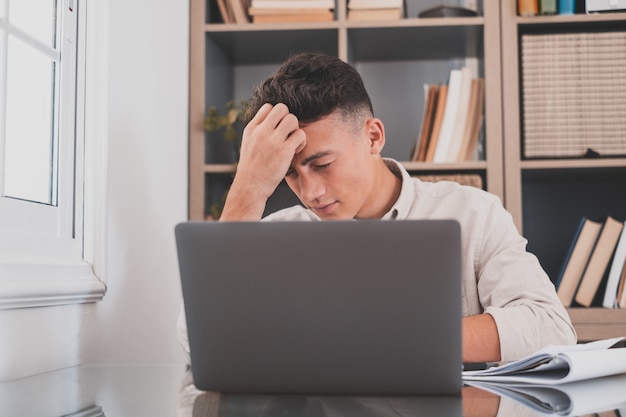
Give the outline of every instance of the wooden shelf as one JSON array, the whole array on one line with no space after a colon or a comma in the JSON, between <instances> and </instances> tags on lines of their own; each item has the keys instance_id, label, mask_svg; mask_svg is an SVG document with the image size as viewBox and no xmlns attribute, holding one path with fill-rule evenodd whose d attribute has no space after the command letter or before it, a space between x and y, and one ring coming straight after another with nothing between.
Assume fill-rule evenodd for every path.
<instances>
[{"instance_id":1,"label":"wooden shelf","mask_svg":"<svg viewBox=\"0 0 626 417\"><path fill-rule=\"evenodd\" d=\"M523 26L552 25L556 24L565 25L571 25L578 29L582 26L600 23L605 25L612 22L623 22L626 18L625 13L603 13L601 14L584 14L562 15L550 15L526 17L517 16L515 20L518 25Z\"/></svg>"},{"instance_id":2,"label":"wooden shelf","mask_svg":"<svg viewBox=\"0 0 626 417\"><path fill-rule=\"evenodd\" d=\"M487 169L487 163L484 161L471 161L459 163L436 163L414 162L398 161L409 171L426 171L430 172L435 171L448 172L471 171L483 171ZM206 164L204 167L204 173L234 173L238 164Z\"/></svg>"},{"instance_id":3,"label":"wooden shelf","mask_svg":"<svg viewBox=\"0 0 626 417\"><path fill-rule=\"evenodd\" d=\"M626 167L626 158L594 158L592 159L561 159L539 160L526 160L521 162L521 168L529 170L536 169L569 169L592 168L613 168Z\"/></svg>"},{"instance_id":4,"label":"wooden shelf","mask_svg":"<svg viewBox=\"0 0 626 417\"><path fill-rule=\"evenodd\" d=\"M234 173L238 164L206 164L204 167L204 172L207 173L211 174L212 173L216 174L223 173Z\"/></svg>"}]
</instances>

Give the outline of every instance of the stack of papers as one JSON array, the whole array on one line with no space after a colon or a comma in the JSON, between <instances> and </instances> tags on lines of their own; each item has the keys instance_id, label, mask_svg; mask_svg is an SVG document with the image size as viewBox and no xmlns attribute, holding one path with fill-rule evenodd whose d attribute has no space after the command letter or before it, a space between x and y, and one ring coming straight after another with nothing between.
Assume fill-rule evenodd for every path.
<instances>
[{"instance_id":1,"label":"stack of papers","mask_svg":"<svg viewBox=\"0 0 626 417\"><path fill-rule=\"evenodd\" d=\"M584 344L572 345L557 345L549 346L531 355L516 361L506 363L483 370L467 371L462 372L464 381L472 381L518 383L546 385L564 384L570 382L626 373L626 348L610 348L626 338L619 337Z\"/></svg>"},{"instance_id":2,"label":"stack of papers","mask_svg":"<svg viewBox=\"0 0 626 417\"><path fill-rule=\"evenodd\" d=\"M480 381L470 381L465 383L496 394L503 398L508 398L525 406L533 411L533 415L546 416L550 415L567 416L597 415L608 411L619 410L605 415L610 416L626 416L626 396L624 390L626 383L626 374L620 374L594 379L590 381L580 381L548 386L544 385L484 382Z\"/></svg>"}]
</instances>

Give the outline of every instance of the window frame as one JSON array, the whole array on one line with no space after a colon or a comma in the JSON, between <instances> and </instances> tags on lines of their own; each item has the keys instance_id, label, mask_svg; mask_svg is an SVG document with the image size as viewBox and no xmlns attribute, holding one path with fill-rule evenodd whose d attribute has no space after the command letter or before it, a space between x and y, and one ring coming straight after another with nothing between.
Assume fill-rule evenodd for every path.
<instances>
[{"instance_id":1,"label":"window frame","mask_svg":"<svg viewBox=\"0 0 626 417\"><path fill-rule=\"evenodd\" d=\"M36 307L101 301L106 291L105 275L106 245L106 192L108 79L107 75L108 27L108 11L103 2L86 0L62 0L65 6L71 5L78 14L76 74L75 151L76 158L72 157L71 163L76 165L79 181L74 182L74 212L71 256L66 256L67 252L59 253L47 251L44 256L16 252L21 249L26 249L30 243L18 233L11 237L15 246L15 252L0 261L0 309Z\"/></svg>"}]
</instances>

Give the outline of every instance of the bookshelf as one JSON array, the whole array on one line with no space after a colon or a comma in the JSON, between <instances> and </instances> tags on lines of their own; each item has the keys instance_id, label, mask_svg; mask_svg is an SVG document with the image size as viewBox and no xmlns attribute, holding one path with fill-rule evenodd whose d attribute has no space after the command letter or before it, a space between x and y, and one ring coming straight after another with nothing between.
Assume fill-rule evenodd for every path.
<instances>
[{"instance_id":1,"label":"bookshelf","mask_svg":"<svg viewBox=\"0 0 626 417\"><path fill-rule=\"evenodd\" d=\"M597 217L609 215L626 221L626 157L616 157L585 159L564 159L556 158L524 159L523 152L523 69L521 39L524 34L551 33L576 33L626 30L626 14L622 13L560 15L550 16L520 17L516 15L515 2L503 2L501 9L502 76L505 197L505 205L512 214L517 225L529 242L528 247L538 258L552 279L556 278L579 219L584 216ZM569 312L581 341L626 335L626 309L569 308Z\"/></svg>"},{"instance_id":2,"label":"bookshelf","mask_svg":"<svg viewBox=\"0 0 626 417\"><path fill-rule=\"evenodd\" d=\"M391 21L351 21L346 18L347 0L337 0L333 22L222 24L216 0L191 0L190 22L189 218L195 220L205 219L211 212L211 206L220 202L230 183L236 166L236 158L227 144L212 132L208 133L203 130L203 118L208 106L220 106L230 100L247 98L255 85L264 78L292 52L310 50L320 51L337 56L356 67L361 74L372 99L375 114L385 122L387 141L383 155L399 160L411 173L420 174L480 174L487 190L504 199L502 156L502 140L500 78L500 2L496 0L477 1L478 17L417 18L418 11L438 5L438 0L407 0L407 18ZM409 163L412 148L418 136L424 104L423 83L446 83L450 69L459 68L468 62L475 66L478 76L485 78L485 118L483 126L485 151L482 160L457 163ZM298 202L286 186L279 188L268 204L268 212Z\"/></svg>"},{"instance_id":3,"label":"bookshelf","mask_svg":"<svg viewBox=\"0 0 626 417\"><path fill-rule=\"evenodd\" d=\"M292 52L308 50L322 51L337 56L355 66L362 76L372 99L376 116L382 119L386 126L387 142L383 155L396 158L413 174L480 174L486 189L501 198L521 231L529 240L529 250L536 253L551 278L557 273L577 224L582 215L597 216L609 214L626 220L626 158L525 160L522 156L520 84L520 34L532 32L608 30L625 28L626 14L518 17L515 1L477 0L478 17L416 18L418 11L440 4L439 0L407 0L407 18L393 21L350 21L346 19L347 0L336 0L333 22L242 24L222 24L215 0L190 0L189 171L189 219L206 220L212 205L220 203L236 169L236 160L231 145L203 130L203 120L207 107L248 97L254 86L264 78ZM460 163L408 163L419 130L423 108L423 83L446 82L450 70L463 66L469 60L475 64L478 74L485 79L484 159ZM626 334L626 310L591 309L569 309L581 340ZM281 186L267 205L269 212L298 202L285 185ZM457 5L465 5L465 0L458 0Z\"/></svg>"}]
</instances>

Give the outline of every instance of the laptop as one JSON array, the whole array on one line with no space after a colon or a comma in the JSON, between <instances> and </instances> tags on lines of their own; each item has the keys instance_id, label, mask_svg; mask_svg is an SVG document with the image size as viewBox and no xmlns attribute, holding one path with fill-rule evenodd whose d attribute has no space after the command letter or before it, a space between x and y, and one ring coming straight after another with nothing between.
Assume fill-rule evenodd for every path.
<instances>
[{"instance_id":1,"label":"laptop","mask_svg":"<svg viewBox=\"0 0 626 417\"><path fill-rule=\"evenodd\" d=\"M415 220L408 221L246 222L188 222L177 225L175 230L183 297L189 336L192 375L197 389L228 393L350 395L394 395L457 394L461 388L461 272L460 227L455 220Z\"/></svg>"}]
</instances>

